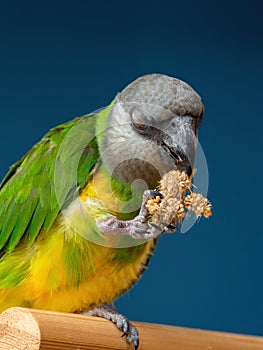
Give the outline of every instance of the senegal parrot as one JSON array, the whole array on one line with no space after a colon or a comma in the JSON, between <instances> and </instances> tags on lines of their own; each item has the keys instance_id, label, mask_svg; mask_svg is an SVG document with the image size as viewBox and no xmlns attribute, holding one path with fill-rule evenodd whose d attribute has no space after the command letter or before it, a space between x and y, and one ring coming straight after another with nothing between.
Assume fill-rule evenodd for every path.
<instances>
[{"instance_id":1,"label":"senegal parrot","mask_svg":"<svg viewBox=\"0 0 263 350\"><path fill-rule=\"evenodd\" d=\"M139 348L139 338L137 330L127 319L108 304L131 288L140 277L153 253L159 236L165 232L173 231L172 225L161 227L152 223L146 206L147 200L160 194L155 190L161 177L166 173L181 166L190 175L192 171L197 143L197 132L204 110L200 96L187 84L175 78L160 74L150 74L138 78L121 91L107 107L53 128L23 157L11 167L0 186L0 311L16 306L67 312L74 312L103 317L115 323L135 349Z\"/></svg>"}]
</instances>

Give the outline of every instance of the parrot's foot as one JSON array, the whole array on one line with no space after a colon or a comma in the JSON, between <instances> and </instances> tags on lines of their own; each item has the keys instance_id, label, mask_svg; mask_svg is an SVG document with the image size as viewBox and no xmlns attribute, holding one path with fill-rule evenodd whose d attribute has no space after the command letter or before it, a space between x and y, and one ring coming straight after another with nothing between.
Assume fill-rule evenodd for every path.
<instances>
[{"instance_id":1,"label":"parrot's foot","mask_svg":"<svg viewBox=\"0 0 263 350\"><path fill-rule=\"evenodd\" d=\"M105 304L101 304L97 306L96 306L91 309L90 310L81 312L81 314L91 316L95 316L104 318L111 321L116 324L117 328L121 330L123 332L122 337L126 336L126 339L128 343L132 343L133 345L133 350L137 350L139 345L139 337L138 332L135 326L132 325L125 316L119 313L114 309Z\"/></svg>"},{"instance_id":2,"label":"parrot's foot","mask_svg":"<svg viewBox=\"0 0 263 350\"><path fill-rule=\"evenodd\" d=\"M135 219L142 221L140 222L145 222L148 220L149 216L149 212L147 208L147 203L149 199L153 199L159 196L161 198L163 198L163 195L159 192L155 190L146 190L145 192L144 190L143 197L141 207L139 214Z\"/></svg>"},{"instance_id":3,"label":"parrot's foot","mask_svg":"<svg viewBox=\"0 0 263 350\"><path fill-rule=\"evenodd\" d=\"M159 192L151 190L144 191L143 199L139 215L132 220L125 221L121 221L114 217L110 217L105 221L101 222L97 222L97 226L103 234L110 235L125 235L133 237L135 239L145 239L147 240L157 238L161 234L165 232L166 233L172 230L169 224L160 226L148 221L149 216L149 212L146 205L148 200L157 196L160 196L162 199L162 194Z\"/></svg>"}]
</instances>

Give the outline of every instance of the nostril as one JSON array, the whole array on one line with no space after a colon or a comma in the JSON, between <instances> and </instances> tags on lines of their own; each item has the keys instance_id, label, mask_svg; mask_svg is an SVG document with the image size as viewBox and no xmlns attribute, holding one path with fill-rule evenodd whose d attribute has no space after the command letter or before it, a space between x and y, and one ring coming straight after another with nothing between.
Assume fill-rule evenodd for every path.
<instances>
[{"instance_id":1,"label":"nostril","mask_svg":"<svg viewBox=\"0 0 263 350\"><path fill-rule=\"evenodd\" d=\"M175 122L171 122L171 127L175 128L176 127L176 123Z\"/></svg>"}]
</instances>

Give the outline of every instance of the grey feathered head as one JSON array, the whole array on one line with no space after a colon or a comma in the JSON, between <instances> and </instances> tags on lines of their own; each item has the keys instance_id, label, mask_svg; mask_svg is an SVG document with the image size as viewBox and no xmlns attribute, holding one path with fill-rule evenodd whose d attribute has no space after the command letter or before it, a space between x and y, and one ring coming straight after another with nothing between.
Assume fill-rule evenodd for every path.
<instances>
[{"instance_id":1,"label":"grey feathered head","mask_svg":"<svg viewBox=\"0 0 263 350\"><path fill-rule=\"evenodd\" d=\"M204 107L199 96L193 89L193 88L186 83L178 79L160 74L149 74L138 78L126 87L117 97L119 101L125 104L134 103L138 103L158 106L163 108L175 115L180 116L188 115L194 117L200 118L204 112Z\"/></svg>"}]
</instances>

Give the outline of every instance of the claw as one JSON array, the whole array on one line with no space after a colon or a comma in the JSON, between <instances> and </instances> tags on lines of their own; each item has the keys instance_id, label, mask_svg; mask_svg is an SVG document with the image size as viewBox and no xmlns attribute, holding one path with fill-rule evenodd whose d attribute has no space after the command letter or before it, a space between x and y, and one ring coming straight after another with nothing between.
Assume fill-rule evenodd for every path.
<instances>
[{"instance_id":1,"label":"claw","mask_svg":"<svg viewBox=\"0 0 263 350\"><path fill-rule=\"evenodd\" d=\"M174 230L172 229L177 229L177 226L173 224L170 223L170 224L164 222L160 222L161 225L165 227L165 229Z\"/></svg>"},{"instance_id":2,"label":"claw","mask_svg":"<svg viewBox=\"0 0 263 350\"><path fill-rule=\"evenodd\" d=\"M157 197L158 195L162 200L163 198L163 197L162 193L156 190L151 190L149 191L151 196L153 199Z\"/></svg>"},{"instance_id":3,"label":"claw","mask_svg":"<svg viewBox=\"0 0 263 350\"><path fill-rule=\"evenodd\" d=\"M166 229L170 230L174 230L177 231L178 230L177 226L172 224L168 224L166 227Z\"/></svg>"},{"instance_id":4,"label":"claw","mask_svg":"<svg viewBox=\"0 0 263 350\"><path fill-rule=\"evenodd\" d=\"M145 231L147 230L139 229L140 228L134 230L134 232L138 234L147 234L150 232Z\"/></svg>"},{"instance_id":5,"label":"claw","mask_svg":"<svg viewBox=\"0 0 263 350\"><path fill-rule=\"evenodd\" d=\"M162 231L162 228L158 225L154 223L150 222L149 221L149 225L157 230Z\"/></svg>"},{"instance_id":6,"label":"claw","mask_svg":"<svg viewBox=\"0 0 263 350\"><path fill-rule=\"evenodd\" d=\"M154 229L160 232L160 233L164 230L161 227L151 222L150 223L149 221L148 226L150 229ZM144 229L146 230L138 228L133 231L138 234L143 234L147 235L148 233L149 235L153 232L148 231L150 230Z\"/></svg>"},{"instance_id":7,"label":"claw","mask_svg":"<svg viewBox=\"0 0 263 350\"><path fill-rule=\"evenodd\" d=\"M139 336L136 327L131 324L126 317L120 314L114 309L105 304L101 304L99 305L94 307L86 312L82 312L82 315L83 314L102 317L111 321L116 324L117 328L121 329L123 331L122 336L123 337L127 336L126 337L127 342L129 343L133 343L133 350L137 350L139 345Z\"/></svg>"}]
</instances>

